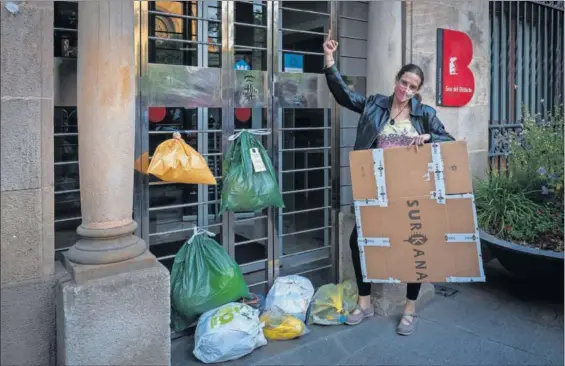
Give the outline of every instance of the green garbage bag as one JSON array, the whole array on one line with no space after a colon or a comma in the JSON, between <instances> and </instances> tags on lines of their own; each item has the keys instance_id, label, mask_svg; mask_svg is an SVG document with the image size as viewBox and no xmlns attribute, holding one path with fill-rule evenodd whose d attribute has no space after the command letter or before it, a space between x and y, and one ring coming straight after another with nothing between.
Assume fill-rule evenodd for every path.
<instances>
[{"instance_id":1,"label":"green garbage bag","mask_svg":"<svg viewBox=\"0 0 565 366\"><path fill-rule=\"evenodd\" d=\"M175 257L171 273L171 326L174 331L180 331L187 328L203 313L249 295L249 290L238 265L220 245L212 238L215 234L200 228L195 228L193 236L181 247Z\"/></svg>"},{"instance_id":2,"label":"green garbage bag","mask_svg":"<svg viewBox=\"0 0 565 366\"><path fill-rule=\"evenodd\" d=\"M239 212L259 211L268 207L284 207L283 199L277 181L276 175L269 157L261 143L254 135L261 135L270 134L269 130L243 130L228 139L232 142L225 155L223 165L223 184L220 210L220 214L226 211Z\"/></svg>"},{"instance_id":3,"label":"green garbage bag","mask_svg":"<svg viewBox=\"0 0 565 366\"><path fill-rule=\"evenodd\" d=\"M321 286L315 294L312 300L311 305L309 323L324 325L337 325L345 323L347 316L357 307L358 294L357 285L353 282L348 280L338 284L328 284Z\"/></svg>"}]
</instances>

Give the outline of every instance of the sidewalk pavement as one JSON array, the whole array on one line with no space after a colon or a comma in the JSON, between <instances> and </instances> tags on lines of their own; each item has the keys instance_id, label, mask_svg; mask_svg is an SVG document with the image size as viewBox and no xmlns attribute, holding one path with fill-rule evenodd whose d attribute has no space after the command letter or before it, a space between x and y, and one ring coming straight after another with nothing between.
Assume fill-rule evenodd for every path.
<instances>
[{"instance_id":1,"label":"sidewalk pavement","mask_svg":"<svg viewBox=\"0 0 565 366\"><path fill-rule=\"evenodd\" d=\"M398 318L375 317L355 327L341 326L326 327L310 326L311 333L300 339L286 342L273 342L242 359L226 363L226 365L564 365L564 349L563 286L554 294L559 285L552 285L548 292L541 283L532 287L516 279L494 262L485 268L488 282L484 284L448 284L448 289L458 290L454 295L447 297L438 294L433 301L421 310L416 332L407 338L396 335L395 330ZM190 336L172 341L172 366L202 365L192 354L193 340Z\"/></svg>"}]
</instances>

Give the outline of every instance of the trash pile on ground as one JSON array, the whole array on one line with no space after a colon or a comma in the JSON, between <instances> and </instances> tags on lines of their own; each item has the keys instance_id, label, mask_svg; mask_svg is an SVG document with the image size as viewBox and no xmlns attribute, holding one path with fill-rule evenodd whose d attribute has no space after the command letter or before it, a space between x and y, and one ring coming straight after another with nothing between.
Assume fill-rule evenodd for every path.
<instances>
[{"instance_id":1,"label":"trash pile on ground","mask_svg":"<svg viewBox=\"0 0 565 366\"><path fill-rule=\"evenodd\" d=\"M261 296L250 293L238 266L225 250L212 238L215 234L197 227L192 236L177 253L171 274L171 322L173 330L179 331L187 328L198 318L195 336L194 356L204 363L217 363L238 359L247 355L271 341L280 341L296 339L309 333L306 323L327 325L342 324L348 313L354 309L357 298L356 285L349 282L337 285L331 284L322 286L316 293L312 284L306 277L295 275L277 278L265 299Z\"/></svg>"},{"instance_id":2,"label":"trash pile on ground","mask_svg":"<svg viewBox=\"0 0 565 366\"><path fill-rule=\"evenodd\" d=\"M196 325L194 356L204 363L220 363L241 358L272 341L281 341L295 339L310 333L306 324L342 324L349 311L353 310L357 299L356 286L349 283L322 286L316 293L312 283L305 277L294 275L277 278L266 298L250 293L239 266L223 247L214 240L215 233L195 227L193 234L176 254L171 272L171 326L174 331L183 331L199 320ZM223 184L221 200L221 212L257 211L269 207L285 207L272 164L264 147L256 136L268 134L270 130L242 130L229 138L231 144L224 158L223 167ZM183 141L179 133L175 133L172 139L164 141L156 150L148 168L140 170L166 181L191 184L217 184L215 179L202 156Z\"/></svg>"},{"instance_id":3,"label":"trash pile on ground","mask_svg":"<svg viewBox=\"0 0 565 366\"><path fill-rule=\"evenodd\" d=\"M232 302L203 314L198 322L195 335L195 347L193 354L199 360L205 363L220 363L241 358L272 341L283 341L295 339L308 334L309 330L306 324L336 325L343 324L348 314L355 309L357 301L357 292L355 284L349 281L337 285L333 284L321 286L315 294L311 281L297 274L278 278L269 292L265 302L265 310L261 313L259 304L255 309L243 302L249 301L249 297L238 303Z\"/></svg>"}]
</instances>

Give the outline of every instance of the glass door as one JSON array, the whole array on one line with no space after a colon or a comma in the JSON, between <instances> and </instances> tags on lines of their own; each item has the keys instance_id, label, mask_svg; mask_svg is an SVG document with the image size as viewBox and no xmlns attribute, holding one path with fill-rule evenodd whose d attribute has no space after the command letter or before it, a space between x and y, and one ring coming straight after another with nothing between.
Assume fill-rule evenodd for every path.
<instances>
[{"instance_id":1,"label":"glass door","mask_svg":"<svg viewBox=\"0 0 565 366\"><path fill-rule=\"evenodd\" d=\"M150 250L170 269L177 250L191 236L195 225L216 233L215 238L240 265L252 292L265 293L276 277L282 274L304 274L319 284L335 280L335 221L332 216L337 206L332 200L331 140L332 136L329 93L322 73L323 61L321 45L330 21L330 2L284 2L256 1L170 1L136 2L139 22L136 32L139 78L136 156L147 163L158 144L171 137L174 131L179 131L187 142L207 159L219 185L211 186L167 183L140 173L136 175L136 219L140 224L140 234L150 245ZM228 146L228 137L242 129L271 129L270 135L260 137L273 161L285 203L285 209L268 209L258 212L218 213L222 183L222 156Z\"/></svg>"},{"instance_id":2,"label":"glass door","mask_svg":"<svg viewBox=\"0 0 565 366\"><path fill-rule=\"evenodd\" d=\"M323 43L330 29L332 16L330 1L310 1L306 2L282 1L275 2L274 15L274 81L276 88L273 108L276 124L276 147L279 181L284 196L285 208L276 211L276 224L278 244L274 250L280 264L275 270L275 275L300 274L310 278L316 286L335 279L332 248L336 238L332 229L331 143L330 104L329 93L322 70L324 66Z\"/></svg>"}]
</instances>

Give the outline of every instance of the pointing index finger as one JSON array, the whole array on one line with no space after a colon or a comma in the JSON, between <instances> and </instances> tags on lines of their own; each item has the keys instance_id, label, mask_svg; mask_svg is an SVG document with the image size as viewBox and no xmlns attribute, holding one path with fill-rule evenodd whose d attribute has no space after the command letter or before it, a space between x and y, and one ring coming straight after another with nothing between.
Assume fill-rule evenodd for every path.
<instances>
[{"instance_id":1,"label":"pointing index finger","mask_svg":"<svg viewBox=\"0 0 565 366\"><path fill-rule=\"evenodd\" d=\"M328 30L328 34L326 38L326 41L330 41L331 40L331 36L332 30L330 27Z\"/></svg>"}]
</instances>

